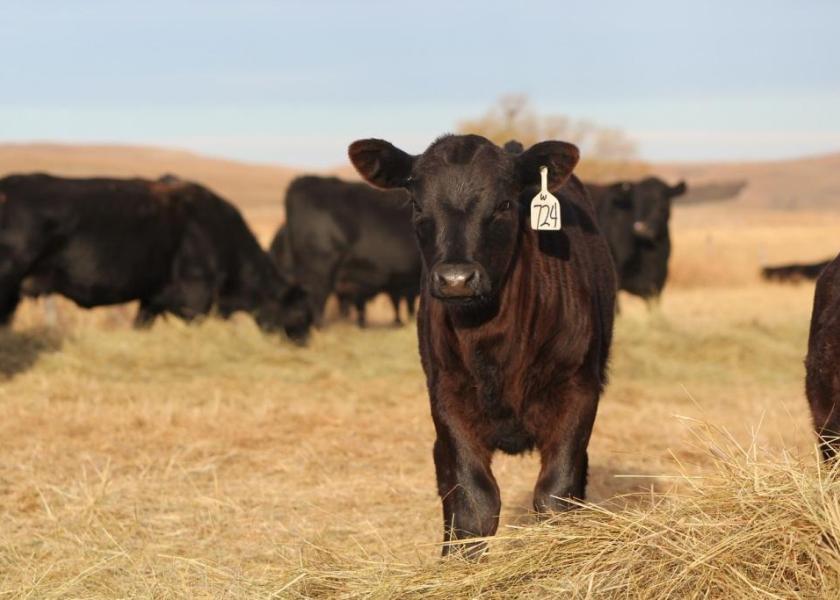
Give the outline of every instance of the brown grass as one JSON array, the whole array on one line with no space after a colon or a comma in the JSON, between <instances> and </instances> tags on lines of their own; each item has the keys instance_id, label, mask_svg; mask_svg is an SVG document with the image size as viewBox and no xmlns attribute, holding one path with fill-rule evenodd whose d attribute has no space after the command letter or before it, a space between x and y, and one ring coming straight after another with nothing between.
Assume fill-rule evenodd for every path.
<instances>
[{"instance_id":1,"label":"brown grass","mask_svg":"<svg viewBox=\"0 0 840 600\"><path fill-rule=\"evenodd\" d=\"M815 262L836 256L840 249L837 234L840 229L840 215L835 213L770 211L721 204L704 206L676 207L672 219L674 231L670 286L686 288L735 287L752 286L760 281L760 267L795 262Z\"/></svg>"},{"instance_id":2,"label":"brown grass","mask_svg":"<svg viewBox=\"0 0 840 600\"><path fill-rule=\"evenodd\" d=\"M835 252L839 219L824 215L760 212L721 206L678 209L675 213L673 279L659 310L649 313L643 303L624 297L616 332L611 384L603 400L590 448L589 506L538 527L529 513L538 457L498 457L494 466L504 497L501 531L483 562L439 562L440 515L431 457L433 433L413 328L393 329L385 300L373 307L374 326L365 332L339 322L316 334L310 347L302 350L261 334L247 317L188 326L171 319L144 333L129 330L133 307L83 311L59 301L57 326L45 327L43 303L26 302L13 329L0 336L0 598L539 597L837 597L838 478L817 469L811 427L801 385L813 285L771 286L756 279L761 260L813 260Z\"/></svg>"}]
</instances>

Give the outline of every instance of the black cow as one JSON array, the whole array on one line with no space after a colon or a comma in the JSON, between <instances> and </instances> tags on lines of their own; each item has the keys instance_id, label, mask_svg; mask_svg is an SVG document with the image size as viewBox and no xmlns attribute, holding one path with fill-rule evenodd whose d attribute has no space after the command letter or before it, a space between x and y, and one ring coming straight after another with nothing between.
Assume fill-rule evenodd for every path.
<instances>
[{"instance_id":1,"label":"black cow","mask_svg":"<svg viewBox=\"0 0 840 600\"><path fill-rule=\"evenodd\" d=\"M351 308L355 308L358 326L364 328L366 324L366 304L381 292L387 294L394 309L394 324L400 326L402 322L400 314L401 300L406 299L408 318L413 318L415 311L415 303L419 290L419 273L417 286L408 286L382 287L383 279L379 273L376 265L364 260L356 260L351 256L342 261L336 279L333 290L339 304L339 312L342 318L349 318ZM285 258L290 254L286 249L287 228L284 223L277 231L270 245L269 253L275 263L283 272L290 273L294 271L294 264Z\"/></svg>"},{"instance_id":2,"label":"black cow","mask_svg":"<svg viewBox=\"0 0 840 600\"><path fill-rule=\"evenodd\" d=\"M379 191L363 183L349 182L332 177L305 176L292 181L286 195L286 223L272 243L271 254L309 293L313 315L320 323L328 296L335 291L344 304L351 302L358 308L360 325L364 325L364 305L371 298L381 292L388 294L395 308L397 322L399 322L399 300L406 297L410 315L419 292L420 260L409 221L411 212L408 196L402 191Z\"/></svg>"},{"instance_id":3,"label":"black cow","mask_svg":"<svg viewBox=\"0 0 840 600\"><path fill-rule=\"evenodd\" d=\"M763 278L767 281L783 283L796 283L802 281L816 280L822 272L832 261L828 260L814 263L797 264L799 263L784 265L763 267L761 273Z\"/></svg>"},{"instance_id":4,"label":"black cow","mask_svg":"<svg viewBox=\"0 0 840 600\"><path fill-rule=\"evenodd\" d=\"M35 174L10 176L0 179L0 323L9 323L22 294L33 295L60 293L85 308L140 300L140 308L134 325L141 327L149 326L159 314L168 312L188 320L207 314L214 306L224 318L239 310L251 313L261 328L269 332L282 328L295 340L305 340L311 321L304 290L288 283L265 253L235 207L206 188L193 183L95 178L74 179Z\"/></svg>"},{"instance_id":5,"label":"black cow","mask_svg":"<svg viewBox=\"0 0 840 600\"><path fill-rule=\"evenodd\" d=\"M390 279L386 280L384 286L377 265L373 265L365 260L356 261L351 258L343 262L338 274L334 290L336 296L339 302L339 309L341 317L348 318L351 305L356 311L358 327L366 327L366 304L380 293L385 293L389 298L394 310L394 325L399 326L403 324L400 313L401 300L405 299L408 318L414 318L416 299L419 293L419 271L417 275L417 281L392 283Z\"/></svg>"},{"instance_id":6,"label":"black cow","mask_svg":"<svg viewBox=\"0 0 840 600\"><path fill-rule=\"evenodd\" d=\"M822 440L820 445L823 458L827 460L835 457L840 449L840 255L825 268L818 279L816 288L811 321L806 369L806 391L810 406L816 431Z\"/></svg>"},{"instance_id":7,"label":"black cow","mask_svg":"<svg viewBox=\"0 0 840 600\"><path fill-rule=\"evenodd\" d=\"M490 466L495 451L517 454L537 447L542 463L534 494L534 507L538 513L569 509L569 498L583 498L587 479L587 447L606 373L613 326L616 278L607 243L600 232L584 186L571 174L578 160L578 149L564 142L542 142L519 154L509 153L479 135L439 137L422 155L412 156L385 141L374 139L356 141L348 149L351 161L362 176L380 188L407 188L413 204L412 222L420 248L423 266L418 324L419 344L437 437L433 451L446 541L494 534L499 523L500 491ZM548 167L548 187L560 200L563 230L534 232L529 225L530 200L538 192L541 166ZM456 548L446 544L445 555Z\"/></svg>"},{"instance_id":8,"label":"black cow","mask_svg":"<svg viewBox=\"0 0 840 600\"><path fill-rule=\"evenodd\" d=\"M669 224L672 200L685 193L687 188L684 182L671 187L659 178L651 177L637 182L620 182L609 185L588 184L587 189L597 212L599 224L608 241L619 277L619 288L650 302L659 298L666 283L671 246Z\"/></svg>"},{"instance_id":9,"label":"black cow","mask_svg":"<svg viewBox=\"0 0 840 600\"><path fill-rule=\"evenodd\" d=\"M669 222L673 199L686 193L687 187L684 181L672 187L654 176L637 182L624 181L608 185L586 184L590 199L595 206L600 227L607 239L619 278L619 288L650 302L659 299L666 282L671 249ZM515 140L510 140L504 146L504 150L515 155L523 151L523 145Z\"/></svg>"}]
</instances>

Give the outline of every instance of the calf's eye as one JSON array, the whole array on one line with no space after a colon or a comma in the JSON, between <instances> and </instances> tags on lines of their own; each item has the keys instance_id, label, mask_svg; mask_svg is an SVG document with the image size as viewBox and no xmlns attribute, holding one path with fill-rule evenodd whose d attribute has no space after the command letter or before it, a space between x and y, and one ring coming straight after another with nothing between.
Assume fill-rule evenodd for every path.
<instances>
[{"instance_id":1,"label":"calf's eye","mask_svg":"<svg viewBox=\"0 0 840 600\"><path fill-rule=\"evenodd\" d=\"M512 203L509 201L504 201L498 205L496 210L499 212L509 211L512 207Z\"/></svg>"}]
</instances>

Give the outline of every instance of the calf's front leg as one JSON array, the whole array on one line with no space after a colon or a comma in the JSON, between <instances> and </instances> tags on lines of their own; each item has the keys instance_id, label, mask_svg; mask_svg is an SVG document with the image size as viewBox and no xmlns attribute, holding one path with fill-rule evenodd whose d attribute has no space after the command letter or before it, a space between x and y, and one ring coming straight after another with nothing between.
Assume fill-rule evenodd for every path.
<instances>
[{"instance_id":1,"label":"calf's front leg","mask_svg":"<svg viewBox=\"0 0 840 600\"><path fill-rule=\"evenodd\" d=\"M442 499L444 523L444 539L443 556L462 551L466 557L476 557L484 551L486 545L480 542L460 544L454 542L471 538L491 536L497 531L501 502L499 489L490 467L492 450L483 447L473 439L444 423L436 423L437 437L434 447L434 457L439 493Z\"/></svg>"},{"instance_id":2,"label":"calf's front leg","mask_svg":"<svg viewBox=\"0 0 840 600\"><path fill-rule=\"evenodd\" d=\"M535 416L540 423L537 443L541 458L541 468L534 494L534 509L541 516L574 508L570 500L584 500L587 480L588 462L587 448L596 413L598 393L574 388L562 394L555 401L542 404Z\"/></svg>"}]
</instances>

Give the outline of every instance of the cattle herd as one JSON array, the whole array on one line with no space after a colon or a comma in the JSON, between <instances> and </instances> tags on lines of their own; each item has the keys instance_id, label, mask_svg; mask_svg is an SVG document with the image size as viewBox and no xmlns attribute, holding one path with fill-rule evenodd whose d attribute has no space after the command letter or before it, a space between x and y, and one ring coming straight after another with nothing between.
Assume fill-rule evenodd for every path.
<instances>
[{"instance_id":1,"label":"cattle herd","mask_svg":"<svg viewBox=\"0 0 840 600\"><path fill-rule=\"evenodd\" d=\"M581 183L573 173L579 157L576 146L551 140L526 148L513 141L501 147L478 135L447 135L437 139L421 155L411 155L381 139L356 140L348 149L352 164L367 184L313 176L299 177L288 188L285 201L286 220L265 252L235 206L204 186L169 176L158 179L70 179L41 174L13 175L0 179L0 325L9 324L22 297L59 293L85 308L139 301L135 327L150 327L158 315L171 314L191 322L212 313L226 318L238 311L249 313L264 332L284 332L294 342L305 344L312 326L322 326L328 297L336 295L343 315L355 308L358 325L366 326L366 302L383 292L392 300L395 324L402 324L402 303L411 318L418 298L417 321L420 357L426 377L436 435L433 454L443 511L445 540L453 542L495 533L501 496L490 466L495 450L515 454L537 448L542 461L534 492L534 509L541 515L568 508L585 496L588 442L606 377L618 288L655 304L666 284L671 247L669 225L672 203L687 191L685 182L672 186L655 177L603 185ZM764 268L763 277L780 281L818 278L807 358L806 391L825 460L840 450L840 414L834 408L840 398L840 259L816 264ZM546 191L558 198L562 228L558 231L532 230L528 217L531 198ZM481 543L446 544L443 551L481 552Z\"/></svg>"},{"instance_id":2,"label":"cattle herd","mask_svg":"<svg viewBox=\"0 0 840 600\"><path fill-rule=\"evenodd\" d=\"M104 179L71 179L36 174L8 176L0 180L0 323L9 324L22 295L60 294L87 308L139 300L135 326L148 328L159 314L170 313L189 321L215 310L224 318L240 310L250 313L265 331L283 330L294 340L305 340L311 322L304 289L288 280L274 265L234 206L201 185L169 179L159 181Z\"/></svg>"}]
</instances>

